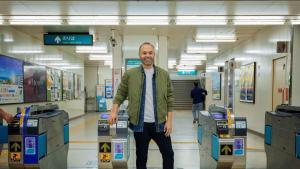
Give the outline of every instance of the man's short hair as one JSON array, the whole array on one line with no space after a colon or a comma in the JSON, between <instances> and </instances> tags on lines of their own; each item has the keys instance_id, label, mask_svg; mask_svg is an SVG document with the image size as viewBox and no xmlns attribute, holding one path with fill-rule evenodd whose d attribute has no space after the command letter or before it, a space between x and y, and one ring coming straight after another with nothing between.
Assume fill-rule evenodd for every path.
<instances>
[{"instance_id":1,"label":"man's short hair","mask_svg":"<svg viewBox=\"0 0 300 169\"><path fill-rule=\"evenodd\" d=\"M140 56L141 48L145 45L149 45L153 48L154 54L155 52L155 48L153 44L149 42L145 42L141 44L139 48L139 54Z\"/></svg>"},{"instance_id":2,"label":"man's short hair","mask_svg":"<svg viewBox=\"0 0 300 169\"><path fill-rule=\"evenodd\" d=\"M194 82L194 86L197 87L198 87L199 83L198 82Z\"/></svg>"}]
</instances>

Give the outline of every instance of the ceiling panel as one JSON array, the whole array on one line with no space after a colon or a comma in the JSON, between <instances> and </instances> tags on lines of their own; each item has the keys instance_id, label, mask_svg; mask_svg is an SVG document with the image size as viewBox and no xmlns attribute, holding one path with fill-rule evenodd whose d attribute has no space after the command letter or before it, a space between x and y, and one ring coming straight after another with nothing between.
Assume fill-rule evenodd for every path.
<instances>
[{"instance_id":1,"label":"ceiling panel","mask_svg":"<svg viewBox=\"0 0 300 169\"><path fill-rule=\"evenodd\" d=\"M156 2L158 1L150 2L152 1L144 2L139 1L137 2L128 2L127 5L127 15L168 15L168 2Z\"/></svg>"},{"instance_id":2,"label":"ceiling panel","mask_svg":"<svg viewBox=\"0 0 300 169\"><path fill-rule=\"evenodd\" d=\"M218 2L193 2L189 1L191 2L177 2L176 5L176 15L212 15L216 14L223 15L227 13L224 13L224 4L222 1Z\"/></svg>"}]
</instances>

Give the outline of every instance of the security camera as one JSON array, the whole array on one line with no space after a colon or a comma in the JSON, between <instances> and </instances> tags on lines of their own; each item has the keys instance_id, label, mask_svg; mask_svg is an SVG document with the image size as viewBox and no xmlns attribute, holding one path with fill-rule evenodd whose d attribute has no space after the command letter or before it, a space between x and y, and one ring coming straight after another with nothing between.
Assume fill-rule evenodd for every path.
<instances>
[{"instance_id":1,"label":"security camera","mask_svg":"<svg viewBox=\"0 0 300 169\"><path fill-rule=\"evenodd\" d=\"M110 42L113 48L114 47L117 45L117 42L115 38L111 37L110 40Z\"/></svg>"},{"instance_id":2,"label":"security camera","mask_svg":"<svg viewBox=\"0 0 300 169\"><path fill-rule=\"evenodd\" d=\"M111 35L110 40L112 47L115 47L117 44L117 42L115 38L115 31L116 30L112 29L111 30L112 37Z\"/></svg>"}]
</instances>

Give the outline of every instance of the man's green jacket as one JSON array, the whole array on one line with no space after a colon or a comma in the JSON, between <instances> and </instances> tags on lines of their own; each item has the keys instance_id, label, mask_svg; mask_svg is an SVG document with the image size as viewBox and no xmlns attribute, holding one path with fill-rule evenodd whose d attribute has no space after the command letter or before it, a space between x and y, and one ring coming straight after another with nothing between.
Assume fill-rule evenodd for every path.
<instances>
[{"instance_id":1,"label":"man's green jacket","mask_svg":"<svg viewBox=\"0 0 300 169\"><path fill-rule=\"evenodd\" d=\"M139 122L140 109L142 98L143 83L145 82L145 76L142 65L138 67L133 68L125 72L122 78L122 80L119 86L113 102L115 104L121 105L125 99L128 99L128 105L127 109L130 121L133 125L137 125ZM158 125L166 121L166 117L168 112L173 112L173 104L174 100L173 95L173 89L169 74L168 72L159 67L155 66L155 71L154 75L156 92L153 92L153 97L156 97L156 107L157 119Z\"/></svg>"}]
</instances>

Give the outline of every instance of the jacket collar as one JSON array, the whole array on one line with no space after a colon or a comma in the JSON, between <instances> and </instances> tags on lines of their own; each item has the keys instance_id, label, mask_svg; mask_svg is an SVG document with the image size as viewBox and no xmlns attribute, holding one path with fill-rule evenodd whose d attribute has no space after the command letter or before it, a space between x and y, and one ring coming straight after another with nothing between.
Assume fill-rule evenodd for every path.
<instances>
[{"instance_id":1,"label":"jacket collar","mask_svg":"<svg viewBox=\"0 0 300 169\"><path fill-rule=\"evenodd\" d=\"M153 65L154 71L154 76L157 72L157 69L154 63ZM144 75L145 72L143 67L141 63L140 68L141 71Z\"/></svg>"}]
</instances>

